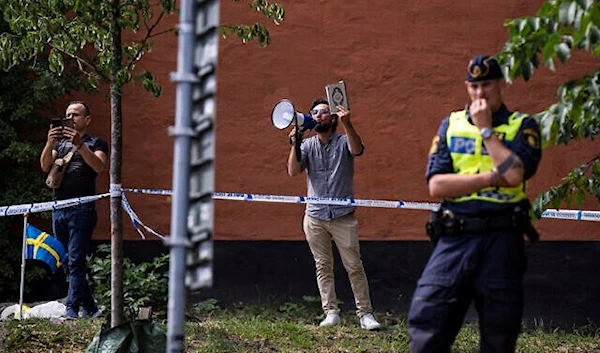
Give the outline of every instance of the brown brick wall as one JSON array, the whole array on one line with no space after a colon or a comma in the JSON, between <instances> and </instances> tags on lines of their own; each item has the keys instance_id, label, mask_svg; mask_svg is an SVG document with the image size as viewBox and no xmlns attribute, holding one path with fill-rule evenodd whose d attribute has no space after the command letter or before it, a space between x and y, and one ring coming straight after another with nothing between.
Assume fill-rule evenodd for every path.
<instances>
[{"instance_id":1,"label":"brown brick wall","mask_svg":"<svg viewBox=\"0 0 600 353\"><path fill-rule=\"evenodd\" d=\"M356 161L355 198L416 201L437 201L428 196L424 179L427 152L440 120L452 110L462 109L467 100L463 83L466 64L472 54L499 52L506 39L505 18L535 14L542 1L409 1L385 0L370 2L358 0L316 1L283 1L287 18L281 26L269 25L273 42L267 49L259 49L255 43L243 44L233 38L220 41L218 73L216 191L290 195L305 195L305 177L288 178L285 165L288 153L287 132L276 130L270 123L271 107L281 98L289 98L305 113L313 98L325 95L324 85L342 79L347 82L354 124L366 144L366 153ZM144 59L140 68L152 70L163 85L163 94L158 100L143 92L139 83L126 87L124 104L123 186L171 189L173 139L167 135L167 127L174 124L175 104L175 85L169 81L169 73L176 70L177 39L167 34L156 39L156 49ZM216 238L224 240L303 240L301 225L303 205L216 201ZM597 67L597 62L583 54L574 56L568 66L559 65L556 74L542 68L529 83L519 81L506 89L505 100L509 108L535 113L550 105L560 84ZM361 222L361 238L367 240L423 240L427 211L361 208L357 214ZM571 169L599 152L596 141L551 148L546 151L537 175L530 184L531 197L557 183ZM598 223L561 220L541 220L537 226L545 240L600 240ZM164 234L169 233L170 200L162 196L130 195L129 199L134 209L146 224ZM221 23L253 23L262 19L248 10L246 4L221 0ZM109 101L104 98L93 98L95 132L109 138ZM99 201L100 221L96 236L99 240L109 238L108 201ZM138 238L125 215L126 240ZM108 190L108 174L103 174L98 184L99 190ZM599 203L591 199L584 208L600 211ZM174 15L169 21L172 26L179 20Z\"/></svg>"}]
</instances>

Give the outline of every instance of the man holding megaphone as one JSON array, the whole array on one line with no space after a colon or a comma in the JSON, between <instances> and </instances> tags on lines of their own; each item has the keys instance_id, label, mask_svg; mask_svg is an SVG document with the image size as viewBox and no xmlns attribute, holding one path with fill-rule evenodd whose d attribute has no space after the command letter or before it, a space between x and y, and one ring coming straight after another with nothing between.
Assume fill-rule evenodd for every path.
<instances>
[{"instance_id":1,"label":"man holding megaphone","mask_svg":"<svg viewBox=\"0 0 600 353\"><path fill-rule=\"evenodd\" d=\"M313 102L309 113L314 122L315 135L301 142L298 154L295 139L302 138L306 124L299 124L299 132L294 125L289 135L291 147L287 163L288 175L295 176L307 171L307 193L309 197L339 198L353 198L354 158L363 154L364 146L361 139L352 124L350 111L343 106L337 106L337 114L331 114L329 103L326 99L318 99ZM335 242L348 276L355 299L356 311L362 328L369 330L378 330L381 326L374 317L366 274L361 259L358 235L358 222L354 214L355 207L346 205L331 205L308 203L303 222L303 227L308 244L315 260L317 281L325 317L319 326L334 326L340 323L339 310L334 281L332 242ZM346 134L338 134L336 130L340 123Z\"/></svg>"}]
</instances>

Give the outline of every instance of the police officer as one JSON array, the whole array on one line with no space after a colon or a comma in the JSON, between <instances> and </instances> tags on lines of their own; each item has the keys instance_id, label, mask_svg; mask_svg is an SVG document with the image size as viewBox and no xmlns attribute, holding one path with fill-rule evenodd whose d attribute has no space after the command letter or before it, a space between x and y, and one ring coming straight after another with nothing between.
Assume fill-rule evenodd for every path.
<instances>
[{"instance_id":1,"label":"police officer","mask_svg":"<svg viewBox=\"0 0 600 353\"><path fill-rule=\"evenodd\" d=\"M443 198L440 209L432 213L427 228L435 247L417 285L409 311L408 324L411 353L449 352L472 301L479 316L480 352L514 352L522 318L523 304L523 277L526 267L526 256L524 246L524 233L532 240L537 236L528 218L529 203L526 197L526 181L534 175L541 159L540 132L537 122L531 116L510 110L503 104L502 93L505 83L497 59L482 54L472 59L468 64L465 84L471 103L461 111L453 112L443 120L431 146L426 175L430 196Z\"/></svg>"}]
</instances>

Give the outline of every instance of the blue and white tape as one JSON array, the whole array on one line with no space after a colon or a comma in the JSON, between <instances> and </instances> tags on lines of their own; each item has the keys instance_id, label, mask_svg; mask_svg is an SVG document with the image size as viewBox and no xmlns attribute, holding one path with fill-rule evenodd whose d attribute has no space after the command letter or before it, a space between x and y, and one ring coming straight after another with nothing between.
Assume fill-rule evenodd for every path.
<instances>
[{"instance_id":1,"label":"blue and white tape","mask_svg":"<svg viewBox=\"0 0 600 353\"><path fill-rule=\"evenodd\" d=\"M124 193L120 190L118 194L115 194L115 189L112 187L111 192L97 195L48 202L16 205L4 206L0 207L0 216L9 216L20 215L43 212L70 207L94 201L111 196L122 196L122 204L123 208L129 216L135 229L140 235L142 239L145 239L145 235L142 231L142 228L154 235L164 240L165 236L155 231L143 223L132 209Z\"/></svg>"},{"instance_id":2,"label":"blue and white tape","mask_svg":"<svg viewBox=\"0 0 600 353\"><path fill-rule=\"evenodd\" d=\"M422 210L438 210L440 203L399 201L364 199L328 198L263 194L241 193L212 192L213 199L241 201L262 202L289 203L308 203L338 205L348 205L366 207L373 207L403 209ZM554 209L548 209L540 216L543 218L572 220L583 221L600 221L600 211L578 210ZM146 194L161 195L172 195L172 191L168 190L154 189L124 189L124 191Z\"/></svg>"},{"instance_id":3,"label":"blue and white tape","mask_svg":"<svg viewBox=\"0 0 600 353\"><path fill-rule=\"evenodd\" d=\"M338 198L309 197L301 196L290 196L280 195L258 194L236 193L212 192L213 199L244 201L265 202L294 203L310 203L319 204L342 205L368 207L416 209L419 210L435 210L439 208L439 203L415 202L381 200L360 199Z\"/></svg>"},{"instance_id":4,"label":"blue and white tape","mask_svg":"<svg viewBox=\"0 0 600 353\"><path fill-rule=\"evenodd\" d=\"M300 203L309 203L339 205L346 205L370 207L375 207L418 210L437 210L441 204L437 203L419 202L396 201L361 199L330 198L326 198L295 196L269 195L238 193L233 193L213 192L213 199L244 201L265 202ZM543 218L562 219L582 221L600 221L600 211L547 209L541 216Z\"/></svg>"},{"instance_id":5,"label":"blue and white tape","mask_svg":"<svg viewBox=\"0 0 600 353\"><path fill-rule=\"evenodd\" d=\"M166 196L172 195L172 191L171 190L157 189L152 189L132 188L123 188L122 191L127 192L144 194L155 195L168 195Z\"/></svg>"},{"instance_id":6,"label":"blue and white tape","mask_svg":"<svg viewBox=\"0 0 600 353\"><path fill-rule=\"evenodd\" d=\"M8 216L19 215L49 211L73 206L95 201L106 197L110 196L110 193L106 193L102 194L63 200L59 200L47 202L4 206L0 206L0 216Z\"/></svg>"},{"instance_id":7,"label":"blue and white tape","mask_svg":"<svg viewBox=\"0 0 600 353\"><path fill-rule=\"evenodd\" d=\"M581 221L600 221L600 211L573 210L564 210L552 209L548 209L542 213L542 218L559 219L563 219Z\"/></svg>"},{"instance_id":8,"label":"blue and white tape","mask_svg":"<svg viewBox=\"0 0 600 353\"><path fill-rule=\"evenodd\" d=\"M146 239L144 234L141 228L142 228L151 233L159 238L164 240L165 236L155 231L149 227L144 224L133 210L128 201L126 197L125 193L122 193L122 205L124 209L129 216L131 220L134 227L142 239Z\"/></svg>"},{"instance_id":9,"label":"blue and white tape","mask_svg":"<svg viewBox=\"0 0 600 353\"><path fill-rule=\"evenodd\" d=\"M380 200L366 199L332 198L264 194L243 193L212 192L213 199L222 200L303 204L312 203L318 204L345 205L364 207L371 207L420 210L435 210L439 208L439 203ZM0 217L48 211L94 201L110 196L110 192L97 195L57 201L6 206L0 206ZM574 220L579 221L600 221L600 211L580 210L548 209L542 214L542 218ZM123 207L129 215L139 233L140 226L159 237L164 237L143 224L135 214L123 193ZM154 195L172 195L172 190L136 188L123 188L121 192L127 192ZM115 193L114 187L111 192Z\"/></svg>"}]
</instances>

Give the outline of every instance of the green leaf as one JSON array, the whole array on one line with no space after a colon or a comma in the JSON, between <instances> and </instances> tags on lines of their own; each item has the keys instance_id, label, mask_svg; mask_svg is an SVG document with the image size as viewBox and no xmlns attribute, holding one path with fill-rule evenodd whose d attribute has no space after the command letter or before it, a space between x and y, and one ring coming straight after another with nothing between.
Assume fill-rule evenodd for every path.
<instances>
[{"instance_id":1,"label":"green leaf","mask_svg":"<svg viewBox=\"0 0 600 353\"><path fill-rule=\"evenodd\" d=\"M558 58L559 58L562 63L565 64L568 60L569 59L571 54L571 50L569 46L565 43L563 42L558 45L556 49Z\"/></svg>"},{"instance_id":2,"label":"green leaf","mask_svg":"<svg viewBox=\"0 0 600 353\"><path fill-rule=\"evenodd\" d=\"M545 60L549 60L552 61L552 59L556 56L558 44L559 44L559 35L558 33L554 33L547 38L546 42L543 47L543 51L542 53Z\"/></svg>"},{"instance_id":3,"label":"green leaf","mask_svg":"<svg viewBox=\"0 0 600 353\"><path fill-rule=\"evenodd\" d=\"M92 88L97 89L98 87L98 75L90 75L88 79L88 82Z\"/></svg>"},{"instance_id":4,"label":"green leaf","mask_svg":"<svg viewBox=\"0 0 600 353\"><path fill-rule=\"evenodd\" d=\"M555 68L554 60L551 58L550 58L545 61L545 65L552 71L556 71L556 66Z\"/></svg>"},{"instance_id":5,"label":"green leaf","mask_svg":"<svg viewBox=\"0 0 600 353\"><path fill-rule=\"evenodd\" d=\"M63 57L61 53L56 49L52 49L48 58L51 71L56 73L60 75L64 70L64 66Z\"/></svg>"},{"instance_id":6,"label":"green leaf","mask_svg":"<svg viewBox=\"0 0 600 353\"><path fill-rule=\"evenodd\" d=\"M520 32L523 36L523 32L526 30L527 26L527 20L525 19L520 19L515 21L515 25L517 28L518 32Z\"/></svg>"},{"instance_id":7,"label":"green leaf","mask_svg":"<svg viewBox=\"0 0 600 353\"><path fill-rule=\"evenodd\" d=\"M600 39L600 31L597 26L592 23L591 23L587 26L586 31L586 39L587 37L586 49L591 49L594 45L598 44L598 42Z\"/></svg>"},{"instance_id":8,"label":"green leaf","mask_svg":"<svg viewBox=\"0 0 600 353\"><path fill-rule=\"evenodd\" d=\"M162 90L161 86L157 84L155 78L150 72L146 71L141 74L140 75L144 89L151 93L152 94L156 97L160 96Z\"/></svg>"},{"instance_id":9,"label":"green leaf","mask_svg":"<svg viewBox=\"0 0 600 353\"><path fill-rule=\"evenodd\" d=\"M577 13L577 6L576 2L572 1L562 1L560 8L559 15L559 21L561 25L572 25L575 21L575 17Z\"/></svg>"},{"instance_id":10,"label":"green leaf","mask_svg":"<svg viewBox=\"0 0 600 353\"><path fill-rule=\"evenodd\" d=\"M527 19L527 21L529 25L534 32L538 30L539 30L541 23L541 19L538 17L531 17Z\"/></svg>"},{"instance_id":11,"label":"green leaf","mask_svg":"<svg viewBox=\"0 0 600 353\"><path fill-rule=\"evenodd\" d=\"M525 63L522 68L522 74L525 81L528 81L531 76L533 70L532 68L533 66L529 63Z\"/></svg>"}]
</instances>

